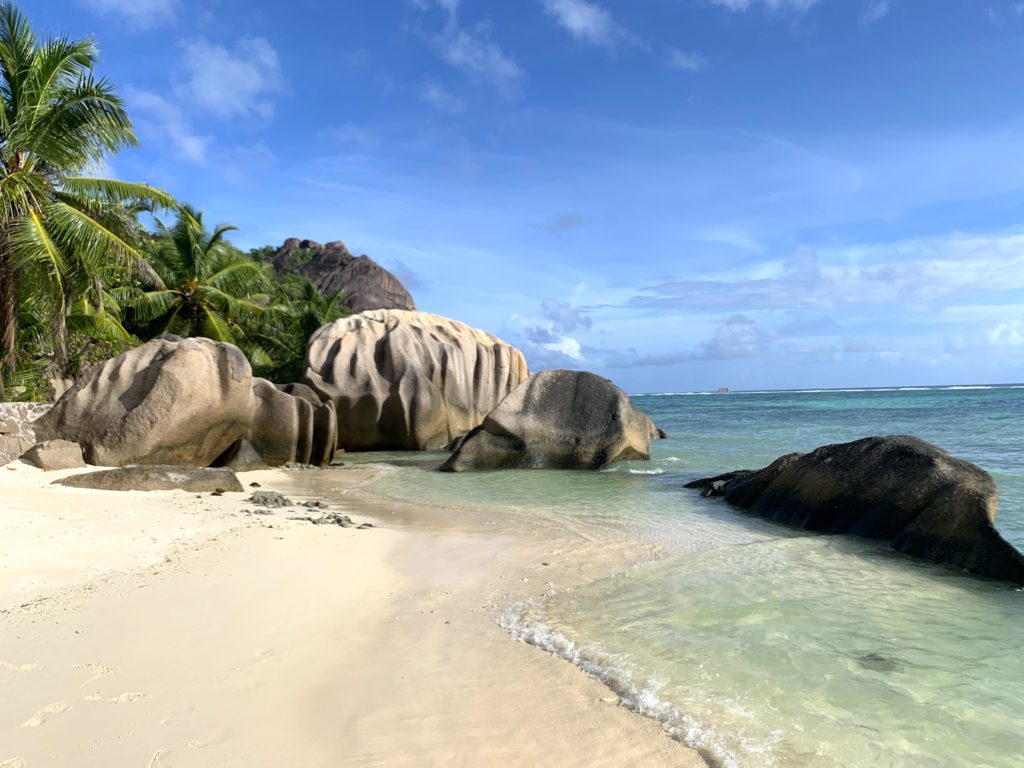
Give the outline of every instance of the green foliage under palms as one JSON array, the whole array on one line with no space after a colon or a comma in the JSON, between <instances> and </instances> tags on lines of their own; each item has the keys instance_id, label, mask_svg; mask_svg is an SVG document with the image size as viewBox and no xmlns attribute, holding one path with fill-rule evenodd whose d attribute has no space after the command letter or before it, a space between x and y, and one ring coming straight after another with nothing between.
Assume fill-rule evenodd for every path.
<instances>
[{"instance_id":1,"label":"green foliage under palms","mask_svg":"<svg viewBox=\"0 0 1024 768\"><path fill-rule=\"evenodd\" d=\"M134 211L147 206L172 206L172 197L147 185L86 176L88 168L101 166L106 155L137 143L128 117L110 83L92 74L98 51L92 40L72 40L65 36L39 41L23 13L11 2L0 3L0 391L4 390L4 380L31 357L33 371L41 356L61 375L66 361L69 314L77 327L94 326L101 336L129 338L106 307L112 295L108 288L140 263Z\"/></svg>"}]
</instances>

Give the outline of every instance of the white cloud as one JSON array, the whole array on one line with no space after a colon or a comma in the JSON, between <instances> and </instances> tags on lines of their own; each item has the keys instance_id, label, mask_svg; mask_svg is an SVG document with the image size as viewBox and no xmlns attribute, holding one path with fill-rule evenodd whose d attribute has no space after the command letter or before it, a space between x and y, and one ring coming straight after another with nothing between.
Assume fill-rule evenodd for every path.
<instances>
[{"instance_id":1,"label":"white cloud","mask_svg":"<svg viewBox=\"0 0 1024 768\"><path fill-rule=\"evenodd\" d=\"M777 12L803 13L818 4L819 0L710 0L715 4L733 11L745 11L754 6L762 6L770 11Z\"/></svg>"},{"instance_id":2,"label":"white cloud","mask_svg":"<svg viewBox=\"0 0 1024 768\"><path fill-rule=\"evenodd\" d=\"M130 86L124 89L125 97L132 114L137 116L136 122L141 132L163 143L176 158L201 165L206 161L207 152L212 142L212 137L195 134L189 120L180 107L155 93Z\"/></svg>"},{"instance_id":3,"label":"white cloud","mask_svg":"<svg viewBox=\"0 0 1024 768\"><path fill-rule=\"evenodd\" d=\"M669 66L678 69L689 72L696 72L702 69L706 66L706 59L695 51L683 51L674 48L670 50L668 61Z\"/></svg>"},{"instance_id":4,"label":"white cloud","mask_svg":"<svg viewBox=\"0 0 1024 768\"><path fill-rule=\"evenodd\" d=\"M523 71L511 56L507 54L492 40L489 25L481 24L471 29L459 27L453 20L438 39L438 50L443 60L454 68L461 70L471 76L492 84L505 93L513 92L524 76Z\"/></svg>"},{"instance_id":5,"label":"white cloud","mask_svg":"<svg viewBox=\"0 0 1024 768\"><path fill-rule=\"evenodd\" d=\"M423 84L420 95L421 100L441 112L452 114L459 114L465 111L466 106L463 100L447 91L444 87L434 81L429 81Z\"/></svg>"},{"instance_id":6,"label":"white cloud","mask_svg":"<svg viewBox=\"0 0 1024 768\"><path fill-rule=\"evenodd\" d=\"M619 39L627 39L633 37L616 23L609 11L596 3L585 0L541 0L545 12L576 39L599 45L612 45Z\"/></svg>"},{"instance_id":7,"label":"white cloud","mask_svg":"<svg viewBox=\"0 0 1024 768\"><path fill-rule=\"evenodd\" d=\"M124 22L129 26L140 29L149 29L173 20L179 0L76 0L79 4L102 16L115 16Z\"/></svg>"},{"instance_id":8,"label":"white cloud","mask_svg":"<svg viewBox=\"0 0 1024 768\"><path fill-rule=\"evenodd\" d=\"M182 41L188 78L183 87L184 94L198 106L221 118L255 115L268 119L273 113L273 101L268 97L280 88L281 76L277 53L267 40L258 37L239 39L232 51L201 38Z\"/></svg>"},{"instance_id":9,"label":"white cloud","mask_svg":"<svg viewBox=\"0 0 1024 768\"><path fill-rule=\"evenodd\" d=\"M1024 323L1020 320L1014 320L1001 322L986 332L990 346L1001 347L1017 347L1024 346Z\"/></svg>"},{"instance_id":10,"label":"white cloud","mask_svg":"<svg viewBox=\"0 0 1024 768\"><path fill-rule=\"evenodd\" d=\"M891 8L889 0L873 0L867 6L860 17L860 21L861 25L867 27L880 20L889 14Z\"/></svg>"}]
</instances>

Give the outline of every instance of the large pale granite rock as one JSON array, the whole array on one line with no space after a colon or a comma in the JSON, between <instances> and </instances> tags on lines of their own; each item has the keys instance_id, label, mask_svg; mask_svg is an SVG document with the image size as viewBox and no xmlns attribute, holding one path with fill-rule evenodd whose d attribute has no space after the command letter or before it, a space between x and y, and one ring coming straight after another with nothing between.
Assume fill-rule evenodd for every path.
<instances>
[{"instance_id":1,"label":"large pale granite rock","mask_svg":"<svg viewBox=\"0 0 1024 768\"><path fill-rule=\"evenodd\" d=\"M629 397L611 382L592 373L564 370L551 370L536 374L521 384L457 445L453 454L441 467L444 472L502 468L599 469L617 461L650 459L650 439L658 433L648 416L634 407Z\"/></svg>"},{"instance_id":2,"label":"large pale granite rock","mask_svg":"<svg viewBox=\"0 0 1024 768\"><path fill-rule=\"evenodd\" d=\"M799 528L826 533L843 533L890 541L894 550L984 576L1024 585L1024 556L1000 536L994 525L997 509L997 488L989 473L918 438L906 436L869 437L849 443L824 446L808 454L788 454L762 470L735 472L690 483L687 487L702 489L705 496L723 496L726 502L764 518Z\"/></svg>"},{"instance_id":3,"label":"large pale granite rock","mask_svg":"<svg viewBox=\"0 0 1024 768\"><path fill-rule=\"evenodd\" d=\"M211 465L230 446L247 435L254 415L251 367L242 352L233 346L204 338L159 337L91 369L34 425L38 439L66 439L82 444L88 463L103 466L123 466L131 464L170 464L200 467Z\"/></svg>"},{"instance_id":4,"label":"large pale granite rock","mask_svg":"<svg viewBox=\"0 0 1024 768\"><path fill-rule=\"evenodd\" d=\"M268 466L279 466L289 463L321 465L329 463L334 456L337 438L337 422L333 403L315 403L301 396L286 393L267 380L255 378L252 389L255 400L254 414L247 440Z\"/></svg>"},{"instance_id":5,"label":"large pale granite rock","mask_svg":"<svg viewBox=\"0 0 1024 768\"><path fill-rule=\"evenodd\" d=\"M491 410L529 374L521 351L488 333L447 318L427 313L398 310L366 311L322 327L309 340L303 381L324 400L333 402L337 412L339 445L347 450L394 449L422 450L439 448L478 425Z\"/></svg>"}]
</instances>

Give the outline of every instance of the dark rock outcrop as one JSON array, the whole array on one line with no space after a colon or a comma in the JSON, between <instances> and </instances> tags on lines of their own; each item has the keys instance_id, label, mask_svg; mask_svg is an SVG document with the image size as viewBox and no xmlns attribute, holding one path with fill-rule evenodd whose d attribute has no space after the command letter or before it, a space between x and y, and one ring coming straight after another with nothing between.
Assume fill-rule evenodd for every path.
<instances>
[{"instance_id":1,"label":"dark rock outcrop","mask_svg":"<svg viewBox=\"0 0 1024 768\"><path fill-rule=\"evenodd\" d=\"M650 458L650 440L657 432L650 419L635 407L625 393L609 381L592 373L564 370L551 370L536 374L521 384L492 411L481 424L454 446L454 454L440 467L444 472L502 468L597 469L618 461Z\"/></svg>"},{"instance_id":2,"label":"dark rock outcrop","mask_svg":"<svg viewBox=\"0 0 1024 768\"><path fill-rule=\"evenodd\" d=\"M398 310L376 310L341 319L319 329L309 340L303 381L324 401L332 401L337 412L338 445L347 450L395 449L424 450L439 448L473 428L529 374L522 352L492 335L453 320L430 314Z\"/></svg>"},{"instance_id":3,"label":"dark rock outcrop","mask_svg":"<svg viewBox=\"0 0 1024 768\"><path fill-rule=\"evenodd\" d=\"M744 471L691 482L686 487L703 489L704 495L721 496L729 503L764 518L798 528L830 534L842 533L889 541L896 551L965 570L974 574L1024 585L1024 556L1000 536L994 525L997 508L997 488L990 474L918 438L906 436L868 437L849 443L824 446L808 454L787 454L760 471Z\"/></svg>"},{"instance_id":4,"label":"dark rock outcrop","mask_svg":"<svg viewBox=\"0 0 1024 768\"><path fill-rule=\"evenodd\" d=\"M36 444L22 455L22 459L37 467L47 471L80 468L85 467L82 448L78 443L64 440L51 440Z\"/></svg>"},{"instance_id":5,"label":"dark rock outcrop","mask_svg":"<svg viewBox=\"0 0 1024 768\"><path fill-rule=\"evenodd\" d=\"M321 244L314 241L291 238L282 245L270 260L277 274L290 273L303 275L312 281L323 294L333 296L343 292L341 303L356 313L374 309L389 309L416 310L415 302L403 284L390 272L365 255L355 257L340 240Z\"/></svg>"},{"instance_id":6,"label":"dark rock outcrop","mask_svg":"<svg viewBox=\"0 0 1024 768\"><path fill-rule=\"evenodd\" d=\"M211 465L229 446L246 435L253 418L252 369L242 352L232 345L201 338L182 339L175 336L162 336L92 368L34 425L39 440L64 439L82 444L88 463L103 466L123 466L133 464L167 464L199 467Z\"/></svg>"},{"instance_id":7,"label":"dark rock outcrop","mask_svg":"<svg viewBox=\"0 0 1024 768\"><path fill-rule=\"evenodd\" d=\"M179 466L132 466L123 468L79 474L58 480L53 483L69 487L117 491L146 491L183 490L191 492L242 492L243 488L234 472L225 468L199 468Z\"/></svg>"}]
</instances>

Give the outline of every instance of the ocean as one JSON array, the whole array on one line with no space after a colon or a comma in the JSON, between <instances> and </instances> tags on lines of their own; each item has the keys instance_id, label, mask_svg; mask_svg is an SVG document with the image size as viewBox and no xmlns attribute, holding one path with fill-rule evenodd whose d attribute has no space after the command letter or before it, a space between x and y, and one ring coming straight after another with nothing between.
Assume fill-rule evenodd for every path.
<instances>
[{"instance_id":1,"label":"ocean","mask_svg":"<svg viewBox=\"0 0 1024 768\"><path fill-rule=\"evenodd\" d=\"M626 706L659 721L665 729L719 765L740 768L776 766L864 766L1007 767L1024 765L1024 592L893 553L880 543L795 531L752 518L681 487L689 479L741 468L760 468L782 454L872 435L912 433L990 471L1000 488L999 530L1015 546L1024 549L1024 386L989 386L634 395L634 402L671 436L655 443L652 461L623 463L600 472L510 471L456 475L433 472L438 455L367 454L345 460L391 463L369 489L395 499L443 507L461 515L496 514L563 527L592 543L637 541L654 553L614 576L505 606L498 621L517 637L568 660L606 683Z\"/></svg>"}]
</instances>

